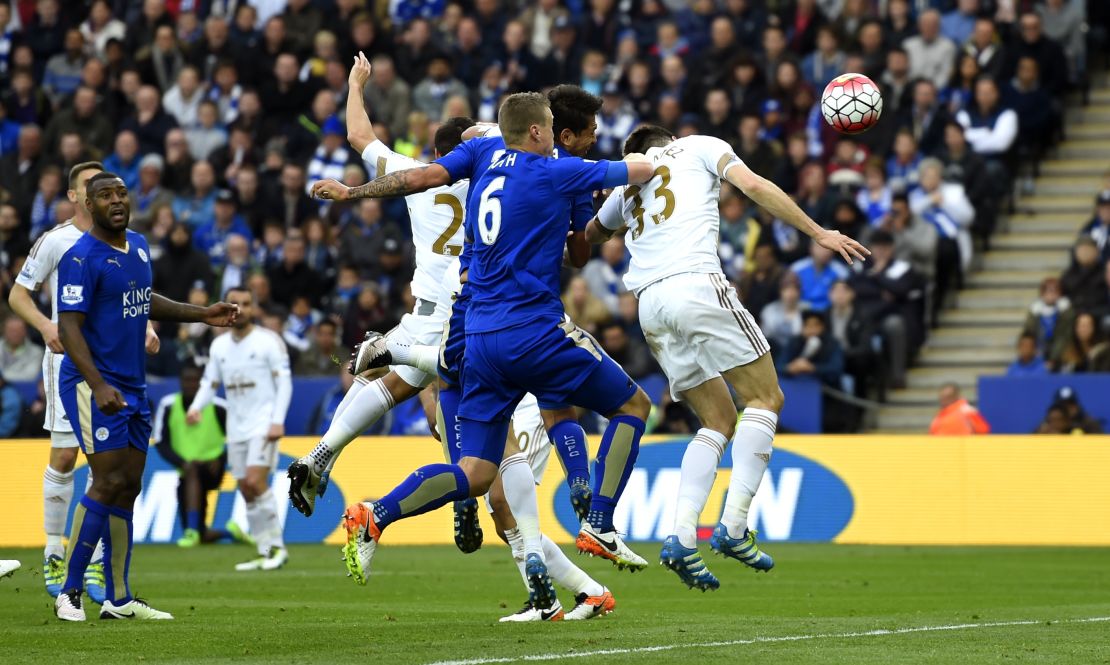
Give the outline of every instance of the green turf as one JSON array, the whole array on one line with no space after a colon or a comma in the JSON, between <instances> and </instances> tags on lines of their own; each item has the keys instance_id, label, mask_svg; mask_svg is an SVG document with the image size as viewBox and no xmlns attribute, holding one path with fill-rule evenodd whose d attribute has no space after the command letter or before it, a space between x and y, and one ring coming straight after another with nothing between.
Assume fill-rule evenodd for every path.
<instances>
[{"instance_id":1,"label":"green turf","mask_svg":"<svg viewBox=\"0 0 1110 665\"><path fill-rule=\"evenodd\" d=\"M440 660L558 653L971 623L1035 619L1038 624L876 636L840 637L609 655L589 659L606 663L704 663L713 660L743 663L1110 663L1110 623L1069 623L1068 619L1110 616L1110 551L1098 549L895 548L817 545L772 545L779 566L766 576L712 556L707 560L723 584L719 592L688 591L672 573L656 566L634 576L593 558L573 558L617 595L617 611L609 617L582 623L499 625L496 618L519 606L526 596L505 549L496 546L465 557L452 548L384 547L379 550L370 586L360 588L344 576L338 547L294 546L290 565L275 573L234 573L232 564L251 553L242 547L218 546L183 551L174 547L142 546L134 555L134 588L156 607L175 613L175 622L63 624L56 620L38 574L38 550L0 550L0 558L20 558L26 567L0 583L0 663L260 662L293 663L425 663ZM658 546L638 545L653 560Z\"/></svg>"}]
</instances>

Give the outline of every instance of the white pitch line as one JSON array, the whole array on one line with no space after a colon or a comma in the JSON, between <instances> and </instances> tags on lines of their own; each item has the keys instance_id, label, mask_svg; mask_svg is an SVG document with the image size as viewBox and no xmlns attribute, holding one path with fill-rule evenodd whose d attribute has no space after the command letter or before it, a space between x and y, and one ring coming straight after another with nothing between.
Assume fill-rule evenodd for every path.
<instances>
[{"instance_id":1,"label":"white pitch line","mask_svg":"<svg viewBox=\"0 0 1110 665\"><path fill-rule=\"evenodd\" d=\"M778 643L830 639L849 639L853 638L1002 627L1047 624L1066 624L1110 622L1110 616L1054 620L1023 620L912 627L893 629L880 629L858 632L810 634L761 637L724 641L621 648L574 652L525 655L510 657L494 657L459 660L437 661L428 665L485 665L526 661L530 662L560 660L600 656L650 653L687 648L714 648L745 645Z\"/></svg>"}]
</instances>

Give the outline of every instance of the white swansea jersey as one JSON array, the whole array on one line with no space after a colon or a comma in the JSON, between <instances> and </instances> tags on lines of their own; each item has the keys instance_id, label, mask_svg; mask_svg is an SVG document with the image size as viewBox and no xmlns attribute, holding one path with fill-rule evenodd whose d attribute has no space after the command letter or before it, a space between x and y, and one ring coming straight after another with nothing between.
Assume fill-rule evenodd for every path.
<instances>
[{"instance_id":1,"label":"white swansea jersey","mask_svg":"<svg viewBox=\"0 0 1110 665\"><path fill-rule=\"evenodd\" d=\"M57 267L62 257L84 233L70 219L43 233L33 246L16 280L17 283L33 292L39 289L45 282L49 290L52 312L51 320L56 323L58 319L56 296L57 288Z\"/></svg>"},{"instance_id":2,"label":"white swansea jersey","mask_svg":"<svg viewBox=\"0 0 1110 665\"><path fill-rule=\"evenodd\" d=\"M666 146L651 148L647 153L655 168L653 178L643 185L628 185L615 189L598 213L599 222L611 231L627 226L626 241L631 257L629 269L624 278L625 287L636 293L655 281L680 273L721 273L718 251L720 221L718 203L721 178L730 166L741 162L729 144L714 137L694 135L676 140Z\"/></svg>"},{"instance_id":3,"label":"white swansea jersey","mask_svg":"<svg viewBox=\"0 0 1110 665\"><path fill-rule=\"evenodd\" d=\"M290 376L289 358L285 344L275 332L256 325L248 335L236 341L233 332L227 332L215 338L210 346L209 359L203 379L207 385L223 384L226 393L227 425L227 441L235 443L266 435L272 422L283 422L285 414L274 414L274 409L280 407L277 403L278 378Z\"/></svg>"},{"instance_id":4,"label":"white swansea jersey","mask_svg":"<svg viewBox=\"0 0 1110 665\"><path fill-rule=\"evenodd\" d=\"M434 302L446 302L447 295L440 281L444 272L453 259L461 254L463 246L463 224L469 181L465 179L452 184L409 195L406 199L416 251L416 268L411 284L413 297ZM422 162L396 153L378 139L363 150L362 156L372 179L398 171L425 166Z\"/></svg>"}]
</instances>

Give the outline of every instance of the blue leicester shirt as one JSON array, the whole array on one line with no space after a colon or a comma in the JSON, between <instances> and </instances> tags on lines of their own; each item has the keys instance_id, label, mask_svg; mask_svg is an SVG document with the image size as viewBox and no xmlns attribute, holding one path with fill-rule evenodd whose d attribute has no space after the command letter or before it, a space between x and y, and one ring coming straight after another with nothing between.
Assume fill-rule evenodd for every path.
<instances>
[{"instance_id":1,"label":"blue leicester shirt","mask_svg":"<svg viewBox=\"0 0 1110 665\"><path fill-rule=\"evenodd\" d=\"M505 143L500 136L473 138L459 145L449 153L435 161L447 170L453 182L463 179L469 179L474 183L506 150ZM575 197L570 218L570 228L575 231L583 231L594 214L592 191L581 193ZM467 270L470 264L472 236L466 232L463 252L460 257L461 270ZM468 212L476 190L471 186L468 193L467 208ZM556 148L554 152L555 159L567 155Z\"/></svg>"},{"instance_id":2,"label":"blue leicester shirt","mask_svg":"<svg viewBox=\"0 0 1110 665\"><path fill-rule=\"evenodd\" d=\"M152 293L152 277L148 244L141 234L127 230L127 252L111 246L86 232L64 255L58 265L57 298L59 312L81 312L86 315L81 331L88 345L94 364L107 382L122 392L142 394L146 386L145 359L145 338ZM60 374L61 386L74 385L83 379L67 353L62 363Z\"/></svg>"},{"instance_id":3,"label":"blue leicester shirt","mask_svg":"<svg viewBox=\"0 0 1110 665\"><path fill-rule=\"evenodd\" d=\"M628 170L624 162L588 161L576 158L557 159L507 149L478 179L472 180L466 219L467 235L473 239L468 286L471 300L467 312L465 325L468 334L494 331L544 320L561 321L563 316L559 287L559 279L571 207L578 195L618 184L627 183Z\"/></svg>"}]
</instances>

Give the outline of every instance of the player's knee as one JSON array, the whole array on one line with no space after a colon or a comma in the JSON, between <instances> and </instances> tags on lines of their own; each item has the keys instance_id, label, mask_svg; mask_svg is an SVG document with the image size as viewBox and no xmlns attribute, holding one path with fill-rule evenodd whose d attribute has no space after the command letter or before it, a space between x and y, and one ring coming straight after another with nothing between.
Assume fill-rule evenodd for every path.
<instances>
[{"instance_id":1,"label":"player's knee","mask_svg":"<svg viewBox=\"0 0 1110 665\"><path fill-rule=\"evenodd\" d=\"M92 488L103 502L115 503L121 499L125 499L129 493L131 481L126 473L121 470L115 470L104 473L94 474Z\"/></svg>"},{"instance_id":2,"label":"player's knee","mask_svg":"<svg viewBox=\"0 0 1110 665\"><path fill-rule=\"evenodd\" d=\"M736 423L736 417L734 412L725 412L706 419L703 423L704 427L720 433L727 439L731 439L735 433Z\"/></svg>"},{"instance_id":3,"label":"player's knee","mask_svg":"<svg viewBox=\"0 0 1110 665\"><path fill-rule=\"evenodd\" d=\"M255 479L247 478L243 478L238 481L238 488L244 499L248 502L252 501L262 494L264 490L260 490Z\"/></svg>"},{"instance_id":4,"label":"player's knee","mask_svg":"<svg viewBox=\"0 0 1110 665\"><path fill-rule=\"evenodd\" d=\"M570 406L554 410L541 410L541 416L543 420L545 430L549 430L556 425L567 420L572 420L577 421L577 412L574 406Z\"/></svg>"},{"instance_id":5,"label":"player's knee","mask_svg":"<svg viewBox=\"0 0 1110 665\"><path fill-rule=\"evenodd\" d=\"M488 501L494 516L499 517L508 516L512 515L506 498L503 493L491 492Z\"/></svg>"},{"instance_id":6,"label":"player's knee","mask_svg":"<svg viewBox=\"0 0 1110 665\"><path fill-rule=\"evenodd\" d=\"M776 384L770 389L748 401L748 406L772 411L779 415L784 405L785 397L780 387Z\"/></svg>"},{"instance_id":7,"label":"player's knee","mask_svg":"<svg viewBox=\"0 0 1110 665\"><path fill-rule=\"evenodd\" d=\"M634 395L617 411L621 415L628 415L636 417L642 420L647 420L651 407L651 402L644 391L638 388Z\"/></svg>"},{"instance_id":8,"label":"player's knee","mask_svg":"<svg viewBox=\"0 0 1110 665\"><path fill-rule=\"evenodd\" d=\"M462 459L459 465L466 477L469 484L471 497L477 497L482 496L488 492L496 476L497 467L488 461L472 457Z\"/></svg>"},{"instance_id":9,"label":"player's knee","mask_svg":"<svg viewBox=\"0 0 1110 665\"><path fill-rule=\"evenodd\" d=\"M53 469L61 473L67 473L72 472L76 464L78 448L74 447L69 448L52 448L51 450L49 466Z\"/></svg>"}]
</instances>

